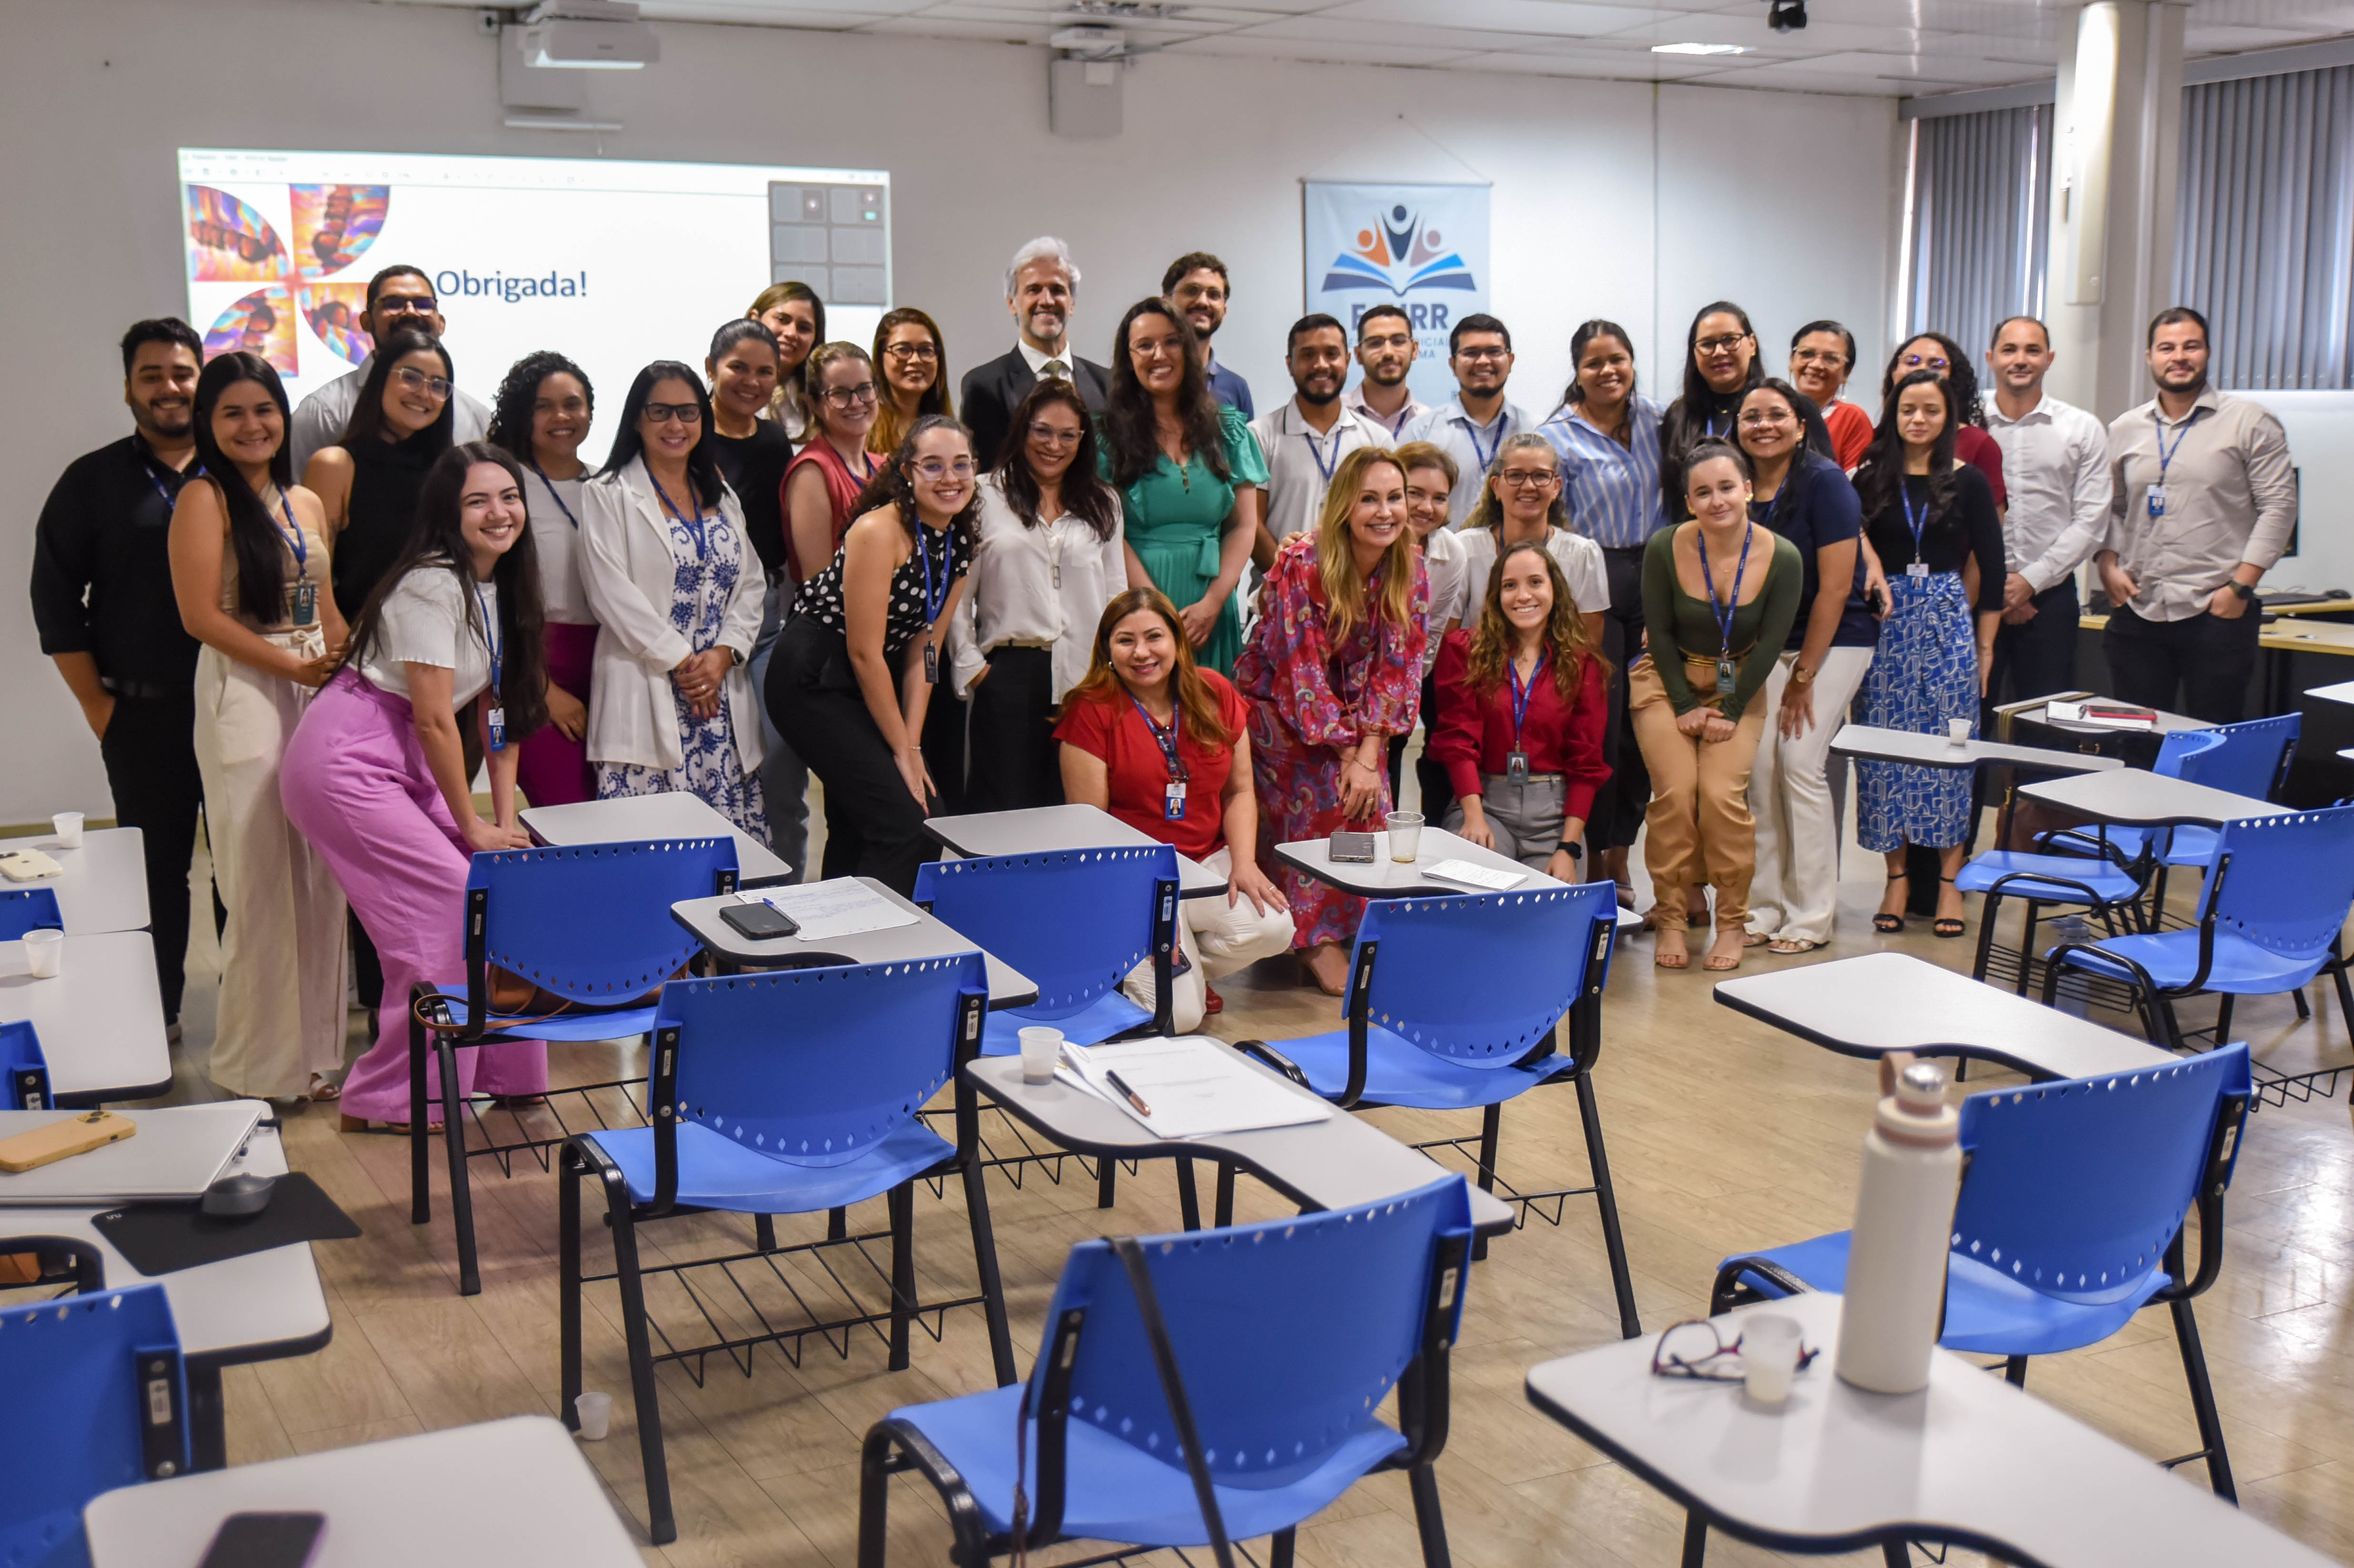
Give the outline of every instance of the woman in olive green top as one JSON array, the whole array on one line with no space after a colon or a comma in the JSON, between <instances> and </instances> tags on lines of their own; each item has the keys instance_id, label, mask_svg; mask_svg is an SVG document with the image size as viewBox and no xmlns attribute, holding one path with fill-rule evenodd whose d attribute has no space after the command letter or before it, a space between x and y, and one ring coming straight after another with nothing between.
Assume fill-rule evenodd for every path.
<instances>
[{"instance_id":1,"label":"woman in olive green top","mask_svg":"<svg viewBox=\"0 0 2354 1568\"><path fill-rule=\"evenodd\" d=\"M1268 470L1242 415L1212 398L1193 329L1159 298L1131 306L1119 326L1112 366L1112 382L1097 448L1100 472L1119 490L1129 588L1156 587L1176 605L1200 665L1230 676L1242 646L1235 593L1257 532L1259 503Z\"/></svg>"},{"instance_id":2,"label":"woman in olive green top","mask_svg":"<svg viewBox=\"0 0 2354 1568\"><path fill-rule=\"evenodd\" d=\"M1715 935L1702 967L1719 972L1739 967L1755 856L1755 823L1747 806L1747 786L1766 715L1752 703L1765 686L1797 614L1803 588L1803 558L1787 539L1749 521L1752 465L1737 446L1709 440L1692 447L1685 467L1685 497L1693 519L1651 535L1641 579L1649 654L1631 673L1629 710L1653 791L1647 816L1647 864L1653 883L1658 967L1688 968L1687 897L1703 881L1716 890Z\"/></svg>"}]
</instances>

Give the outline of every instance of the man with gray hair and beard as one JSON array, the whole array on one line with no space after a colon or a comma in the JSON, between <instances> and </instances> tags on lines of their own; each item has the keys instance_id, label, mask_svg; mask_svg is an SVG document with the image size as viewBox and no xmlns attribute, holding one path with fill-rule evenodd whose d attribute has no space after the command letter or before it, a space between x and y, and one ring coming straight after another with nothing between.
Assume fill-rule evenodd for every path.
<instances>
[{"instance_id":1,"label":"man with gray hair and beard","mask_svg":"<svg viewBox=\"0 0 2354 1568\"><path fill-rule=\"evenodd\" d=\"M1110 376L1106 367L1070 352L1068 324L1081 275L1064 239L1049 236L1030 240L1016 251L1006 271L1006 305L1018 328L1014 350L972 368L961 381L960 408L974 439L974 459L983 472L994 467L1007 438L1011 413L1041 376L1055 376L1073 383L1089 410L1100 413L1107 402Z\"/></svg>"}]
</instances>

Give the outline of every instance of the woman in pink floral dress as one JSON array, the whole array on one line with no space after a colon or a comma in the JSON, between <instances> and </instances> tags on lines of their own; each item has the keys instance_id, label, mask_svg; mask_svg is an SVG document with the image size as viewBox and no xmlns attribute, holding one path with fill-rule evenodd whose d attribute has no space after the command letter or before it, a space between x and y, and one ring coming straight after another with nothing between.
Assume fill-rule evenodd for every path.
<instances>
[{"instance_id":1,"label":"woman in pink floral dress","mask_svg":"<svg viewBox=\"0 0 2354 1568\"><path fill-rule=\"evenodd\" d=\"M1327 994L1341 995L1347 978L1348 953L1364 902L1276 863L1272 844L1321 837L1348 825L1378 830L1391 806L1385 769L1385 739L1412 730L1417 713L1429 595L1426 575L1407 521L1404 473L1389 451L1363 448L1345 456L1331 481L1317 529L1290 538L1278 551L1263 588L1259 619L1235 669L1235 684L1253 701L1249 727L1255 779L1262 809L1260 865L1278 881L1295 913L1294 947L1310 976Z\"/></svg>"}]
</instances>

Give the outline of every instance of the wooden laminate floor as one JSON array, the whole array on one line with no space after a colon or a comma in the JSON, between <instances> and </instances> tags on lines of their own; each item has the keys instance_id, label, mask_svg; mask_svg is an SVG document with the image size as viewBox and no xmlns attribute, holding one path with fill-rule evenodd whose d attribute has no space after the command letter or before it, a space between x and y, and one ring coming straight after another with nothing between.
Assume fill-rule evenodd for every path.
<instances>
[{"instance_id":1,"label":"wooden laminate floor","mask_svg":"<svg viewBox=\"0 0 2354 1568\"><path fill-rule=\"evenodd\" d=\"M335 1319L333 1343L314 1356L231 1370L227 1381L230 1461L239 1464L522 1413L555 1414L558 1396L556 1181L527 1160L508 1179L478 1161L474 1178L485 1289L459 1298L440 1170L432 1225L408 1224L404 1142L338 1134L331 1106L286 1117L287 1152L364 1225L365 1238L316 1248ZM1608 990L1598 1092L1645 1330L1701 1313L1714 1263L1727 1252L1840 1228L1849 1222L1873 1072L1713 1005L1708 976L1654 970L1648 937L1624 945ZM2354 1561L2354 1150L2343 1092L2337 1099L2263 1108L2248 1136L2231 1201L2228 1266L2199 1310L2244 1507L2328 1553ZM1573 1199L1559 1227L1538 1222L1499 1242L1473 1277L1456 1366L1452 1436L1438 1469L1455 1560L1466 1568L1675 1563L1682 1517L1648 1488L1533 1412L1521 1392L1529 1364L1613 1339L1617 1321L1593 1202ZM852 1568L860 1436L888 1409L991 1383L981 1316L950 1311L938 1342L917 1334L912 1370L889 1374L878 1339L853 1334L845 1356L812 1339L796 1368L773 1348L758 1351L749 1378L715 1357L701 1387L674 1366L660 1375L680 1538L648 1563ZM1121 1181L1117 1210L1099 1213L1076 1164L1056 1182L1034 1167L1019 1191L992 1177L991 1199L1019 1360L1027 1369L1063 1254L1076 1239L1176 1227L1173 1175L1165 1162ZM2101 1348L2034 1362L2029 1389L2153 1457L2196 1447L2194 1426L2167 1319L2150 1310ZM1299 1532L1302 1568L1412 1568L1419 1561L1406 1487L1394 1475L1363 1483ZM642 1544L644 1510L614 1298L590 1291L588 1387L618 1391L612 1439L584 1448ZM1586 1167L1572 1091L1525 1097L1505 1111L1504 1174L1523 1187L1577 1185ZM1296 988L1284 961L1228 979L1216 1033L1275 1038L1332 1026L1336 1004ZM2285 999L2243 1005L2235 1032L2287 1058L2348 1059L2345 1027L2333 995L2300 1027ZM1851 850L1834 959L1890 946L1965 969L1970 943L1870 932L1878 868ZM960 1196L917 1199L918 1267L927 1292L969 1289L973 1269ZM944 1563L948 1531L928 1489L904 1480L894 1496L893 1563ZM217 1095L204 1076L214 983L202 958L191 979L177 1100ZM649 1227L656 1249L750 1241L748 1224L709 1216ZM558 1081L588 1081L636 1062L620 1047L557 1047ZM1403 1139L1476 1128L1476 1119L1388 1111L1374 1118ZM1242 1218L1284 1213L1269 1192L1244 1181ZM1719 1538L1711 1561L1732 1565L1772 1557ZM608 1255L594 1219L587 1228L590 1266Z\"/></svg>"}]
</instances>

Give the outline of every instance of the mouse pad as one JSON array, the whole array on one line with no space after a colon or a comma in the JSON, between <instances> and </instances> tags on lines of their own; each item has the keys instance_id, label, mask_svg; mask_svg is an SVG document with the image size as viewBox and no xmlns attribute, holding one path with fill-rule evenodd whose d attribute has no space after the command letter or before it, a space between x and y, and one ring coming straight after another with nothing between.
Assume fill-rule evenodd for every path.
<instances>
[{"instance_id":1,"label":"mouse pad","mask_svg":"<svg viewBox=\"0 0 2354 1568\"><path fill-rule=\"evenodd\" d=\"M264 1209L259 1214L231 1218L206 1215L192 1202L148 1202L130 1205L96 1215L92 1225L143 1275L153 1277L302 1242L357 1238L363 1231L306 1173L292 1172L279 1179Z\"/></svg>"}]
</instances>

